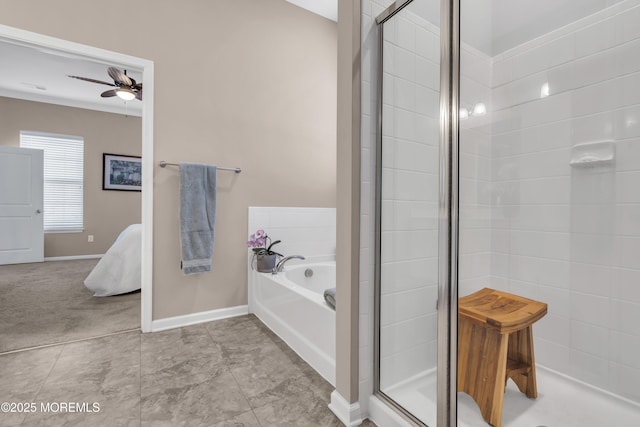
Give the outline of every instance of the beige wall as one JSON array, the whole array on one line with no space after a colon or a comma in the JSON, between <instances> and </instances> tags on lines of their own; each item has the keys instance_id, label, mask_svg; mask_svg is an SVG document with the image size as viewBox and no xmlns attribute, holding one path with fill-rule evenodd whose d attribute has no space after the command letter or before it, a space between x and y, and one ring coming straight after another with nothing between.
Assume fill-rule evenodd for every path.
<instances>
[{"instance_id":1,"label":"beige wall","mask_svg":"<svg viewBox=\"0 0 640 427\"><path fill-rule=\"evenodd\" d=\"M338 5L339 38L338 57L337 141L338 159L337 185L340 190L337 197L337 275L336 279L337 293L336 320L337 332L336 341L336 390L350 403L357 402L359 397L359 281L360 255L360 145L361 77L360 56L360 1L339 0Z\"/></svg>"},{"instance_id":2,"label":"beige wall","mask_svg":"<svg viewBox=\"0 0 640 427\"><path fill-rule=\"evenodd\" d=\"M45 234L45 257L67 256L105 253L123 229L130 224L140 222L141 202L140 192L102 191L102 153L110 153L139 156L141 151L141 121L139 117L134 117L0 97L0 145L20 146L20 130L38 131L79 136L84 138L85 155L84 160L84 233L57 233ZM94 235L94 243L87 242L87 235Z\"/></svg>"},{"instance_id":3,"label":"beige wall","mask_svg":"<svg viewBox=\"0 0 640 427\"><path fill-rule=\"evenodd\" d=\"M154 239L153 318L157 319L239 305L247 304L246 249L247 206L336 206L336 24L281 0L186 1L178 2L167 0L111 1L108 6L110 11L126 11L115 19L91 2L34 0L28 2L0 0L0 23L19 28L152 60L155 65L154 161L197 161L243 168L242 175L220 172L218 178L217 220L213 273L186 277L181 274L178 227L178 177L176 168L156 169L154 190Z\"/></svg>"}]
</instances>

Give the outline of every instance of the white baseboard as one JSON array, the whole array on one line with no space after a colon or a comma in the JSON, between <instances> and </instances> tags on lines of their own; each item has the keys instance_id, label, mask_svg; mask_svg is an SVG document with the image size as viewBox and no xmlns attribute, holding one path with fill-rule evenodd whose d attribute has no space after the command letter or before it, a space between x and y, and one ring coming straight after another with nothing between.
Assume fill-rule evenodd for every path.
<instances>
[{"instance_id":1,"label":"white baseboard","mask_svg":"<svg viewBox=\"0 0 640 427\"><path fill-rule=\"evenodd\" d=\"M248 314L248 305L243 305L241 306L237 306L201 312L161 319L153 320L151 324L151 332L155 332L182 327L226 318L239 316Z\"/></svg>"},{"instance_id":2,"label":"white baseboard","mask_svg":"<svg viewBox=\"0 0 640 427\"><path fill-rule=\"evenodd\" d=\"M49 257L45 257L44 260L45 262L52 261L63 261L72 260L93 259L97 259L101 258L105 255L103 254L93 254L89 255L85 255L69 256Z\"/></svg>"},{"instance_id":3,"label":"white baseboard","mask_svg":"<svg viewBox=\"0 0 640 427\"><path fill-rule=\"evenodd\" d=\"M363 421L361 414L360 406L358 402L350 404L336 389L331 394L331 401L328 406L331 411L336 415L345 426L350 427L355 427L360 425Z\"/></svg>"}]
</instances>

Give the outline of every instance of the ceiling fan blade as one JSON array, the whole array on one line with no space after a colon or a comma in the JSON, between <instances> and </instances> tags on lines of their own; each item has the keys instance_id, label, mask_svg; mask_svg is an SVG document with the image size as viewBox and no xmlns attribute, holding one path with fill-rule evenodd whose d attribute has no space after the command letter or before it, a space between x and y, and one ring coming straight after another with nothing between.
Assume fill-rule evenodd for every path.
<instances>
[{"instance_id":1,"label":"ceiling fan blade","mask_svg":"<svg viewBox=\"0 0 640 427\"><path fill-rule=\"evenodd\" d=\"M142 89L140 86L140 89L136 91L136 97L138 100L142 100Z\"/></svg>"},{"instance_id":2,"label":"ceiling fan blade","mask_svg":"<svg viewBox=\"0 0 640 427\"><path fill-rule=\"evenodd\" d=\"M116 86L115 84L103 81L85 77L68 75L68 77L81 80L99 84L102 84L110 86Z\"/></svg>"},{"instance_id":3,"label":"ceiling fan blade","mask_svg":"<svg viewBox=\"0 0 640 427\"><path fill-rule=\"evenodd\" d=\"M131 86L132 84L131 79L123 72L118 69L114 67L108 67L108 73L109 75L116 83L120 83L127 86Z\"/></svg>"},{"instance_id":4,"label":"ceiling fan blade","mask_svg":"<svg viewBox=\"0 0 640 427\"><path fill-rule=\"evenodd\" d=\"M136 83L132 88L135 90L140 90L141 92L143 85L142 83Z\"/></svg>"},{"instance_id":5,"label":"ceiling fan blade","mask_svg":"<svg viewBox=\"0 0 640 427\"><path fill-rule=\"evenodd\" d=\"M117 95L116 90L111 89L113 90L108 90L102 93L101 96L102 97L112 97Z\"/></svg>"}]
</instances>

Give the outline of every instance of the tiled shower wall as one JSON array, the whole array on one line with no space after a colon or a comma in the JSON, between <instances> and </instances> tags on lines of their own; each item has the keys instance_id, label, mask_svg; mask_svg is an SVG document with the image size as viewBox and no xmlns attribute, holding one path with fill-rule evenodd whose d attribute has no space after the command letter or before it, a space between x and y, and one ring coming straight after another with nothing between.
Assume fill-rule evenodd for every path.
<instances>
[{"instance_id":1,"label":"tiled shower wall","mask_svg":"<svg viewBox=\"0 0 640 427\"><path fill-rule=\"evenodd\" d=\"M264 229L272 241L281 240L280 244L274 245L273 250L286 256L297 254L302 255L311 261L335 259L336 245L336 208L281 207L248 207L248 236L259 229Z\"/></svg>"},{"instance_id":2,"label":"tiled shower wall","mask_svg":"<svg viewBox=\"0 0 640 427\"><path fill-rule=\"evenodd\" d=\"M638 1L626 1L493 58L493 93L492 190L491 282L493 286L549 303L549 313L534 328L537 363L601 388L640 402L640 287L640 6ZM590 169L569 166L573 145L595 141L615 141L615 162ZM543 85L548 85L549 97L544 97Z\"/></svg>"},{"instance_id":3,"label":"tiled shower wall","mask_svg":"<svg viewBox=\"0 0 640 427\"><path fill-rule=\"evenodd\" d=\"M393 62L385 64L385 99L393 99L395 107L387 105L383 113L387 131L384 136L388 166L383 174L387 187L397 189L395 200L384 200L383 231L388 238L389 247L383 247L383 271L386 283L395 285L383 291L383 303L396 306L395 318L382 319L386 335L394 338L383 344L382 356L386 359L388 385L400 382L436 366L435 315L437 268L437 219L439 152L439 28L415 15L402 13L385 26L387 44L385 57ZM392 1L362 0L362 167L360 305L360 403L365 413L372 390L373 357L374 217L375 182L377 33L374 20ZM488 117L472 117L462 126L466 141L461 147L461 164L466 173L462 178L466 184L461 194L468 216L461 219L461 228L469 231L461 241L461 256L473 266L461 280L471 286L489 277L490 227L490 207L486 193L490 187L490 129ZM489 57L468 46L462 46L462 60L465 65L462 84L467 94L462 102L471 106L479 102L491 105L491 63ZM403 262L398 259L399 251L406 253Z\"/></svg>"},{"instance_id":4,"label":"tiled shower wall","mask_svg":"<svg viewBox=\"0 0 640 427\"><path fill-rule=\"evenodd\" d=\"M624 2L492 58L463 44L462 50L461 105L471 110L477 102L485 102L489 114L460 121L460 295L488 286L547 301L550 313L534 326L537 363L640 403L640 360L640 236L640 24L640 0ZM392 1L362 0L362 182L360 322L360 402L365 414L372 389L373 349L373 308L376 80L376 37L374 20ZM599 140L615 141L615 164L587 170L569 167L572 145ZM544 83L548 84L549 96L541 98Z\"/></svg>"},{"instance_id":5,"label":"tiled shower wall","mask_svg":"<svg viewBox=\"0 0 640 427\"><path fill-rule=\"evenodd\" d=\"M436 367L436 314L438 258L438 219L439 157L439 45L438 29L413 13L410 5L384 24L383 109L382 179L381 310L380 324L381 348L381 388L385 390L402 381Z\"/></svg>"}]
</instances>

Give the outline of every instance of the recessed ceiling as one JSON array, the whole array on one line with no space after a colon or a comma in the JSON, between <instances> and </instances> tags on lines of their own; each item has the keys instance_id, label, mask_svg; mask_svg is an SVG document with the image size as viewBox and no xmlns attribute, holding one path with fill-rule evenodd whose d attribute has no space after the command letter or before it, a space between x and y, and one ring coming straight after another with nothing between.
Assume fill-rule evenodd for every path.
<instances>
[{"instance_id":1,"label":"recessed ceiling","mask_svg":"<svg viewBox=\"0 0 640 427\"><path fill-rule=\"evenodd\" d=\"M126 102L117 97L103 98L99 94L113 87L70 78L67 75L81 76L112 83L106 69L110 66L125 69L118 64L107 64L47 49L42 49L0 40L0 57L2 61L0 68L0 96L108 112L136 116L142 116L142 102L136 99ZM142 82L142 72L128 69L127 74L138 82Z\"/></svg>"}]
</instances>

